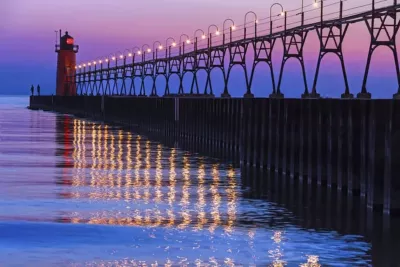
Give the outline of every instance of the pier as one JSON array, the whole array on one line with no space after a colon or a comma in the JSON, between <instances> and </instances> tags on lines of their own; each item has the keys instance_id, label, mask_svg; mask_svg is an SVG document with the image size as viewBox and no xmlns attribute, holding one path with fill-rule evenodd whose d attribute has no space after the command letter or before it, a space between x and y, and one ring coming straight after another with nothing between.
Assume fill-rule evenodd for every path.
<instances>
[{"instance_id":1,"label":"pier","mask_svg":"<svg viewBox=\"0 0 400 267\"><path fill-rule=\"evenodd\" d=\"M396 100L289 99L246 98L172 97L157 98L98 96L33 96L30 100L30 108L55 111L120 124L140 132L174 143L185 149L229 161L233 163L280 173L305 184L313 184L323 187L332 188L344 194L364 197L367 208L388 214L397 214L400 209L400 180L397 175L400 171L400 130L399 113L400 103Z\"/></svg>"}]
</instances>

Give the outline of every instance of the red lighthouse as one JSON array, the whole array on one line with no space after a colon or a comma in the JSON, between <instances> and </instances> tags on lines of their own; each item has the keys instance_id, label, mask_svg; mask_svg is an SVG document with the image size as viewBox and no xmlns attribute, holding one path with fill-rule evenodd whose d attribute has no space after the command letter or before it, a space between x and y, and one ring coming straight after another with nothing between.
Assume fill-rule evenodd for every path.
<instances>
[{"instance_id":1,"label":"red lighthouse","mask_svg":"<svg viewBox=\"0 0 400 267\"><path fill-rule=\"evenodd\" d=\"M74 38L69 35L67 30L64 36L61 36L61 29L60 31L60 36L59 45L56 44L56 51L58 55L57 62L57 70L56 91L56 95L69 96L76 95L75 77L76 67L76 54L80 47L74 44Z\"/></svg>"}]
</instances>

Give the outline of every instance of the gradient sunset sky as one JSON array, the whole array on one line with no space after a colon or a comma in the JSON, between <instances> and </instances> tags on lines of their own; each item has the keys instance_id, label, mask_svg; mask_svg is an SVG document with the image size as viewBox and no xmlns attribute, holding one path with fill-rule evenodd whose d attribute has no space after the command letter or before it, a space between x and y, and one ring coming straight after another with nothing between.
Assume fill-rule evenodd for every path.
<instances>
[{"instance_id":1,"label":"gradient sunset sky","mask_svg":"<svg viewBox=\"0 0 400 267\"><path fill-rule=\"evenodd\" d=\"M206 31L210 24L216 24L221 27L223 21L227 18L233 19L237 25L243 24L244 14L252 9L261 20L269 16L269 8L274 1L258 0L149 0L142 1L124 0L103 1L99 0L78 0L60 1L38 0L0 0L0 52L1 56L0 75L0 94L29 94L30 84L41 85L43 94L55 93L56 55L54 51L56 29L68 30L80 47L77 57L77 62L84 62L135 46L141 46L146 43L152 45L154 41L164 42L169 36L179 39L180 34L185 33L192 37L195 30L200 28ZM355 25L351 25L344 43L345 62L348 72L351 91L356 94L360 90L369 43L369 35L364 22ZM381 48L376 51L373 59L368 87L375 97L390 97L397 89L393 59L390 50ZM335 56L327 56L322 66L318 89L321 94L327 96L340 96L344 87L339 62ZM284 75L282 90L287 96L299 96L303 90L299 65L294 59L288 63ZM307 40L305 51L308 84L311 89L319 45L316 33L311 31ZM256 95L267 95L271 92L270 79L267 68L263 67L257 70L253 88ZM244 91L244 82L241 71L237 71L241 75L234 75L230 88L234 95L242 95ZM283 44L278 40L274 54L275 74L278 78ZM301 7L301 0L280 0L286 11ZM344 2L345 9L370 4L372 0L349 0ZM339 7L336 0L326 0L326 13L337 11ZM307 12L306 19L318 15L318 10ZM365 11L370 5L362 8L348 11L350 13ZM380 6L390 5L393 1L389 0L377 5ZM216 82L216 94L222 90L221 86ZM312 4L313 0L304 0L306 6ZM277 6L273 10L275 15L280 11Z\"/></svg>"}]
</instances>

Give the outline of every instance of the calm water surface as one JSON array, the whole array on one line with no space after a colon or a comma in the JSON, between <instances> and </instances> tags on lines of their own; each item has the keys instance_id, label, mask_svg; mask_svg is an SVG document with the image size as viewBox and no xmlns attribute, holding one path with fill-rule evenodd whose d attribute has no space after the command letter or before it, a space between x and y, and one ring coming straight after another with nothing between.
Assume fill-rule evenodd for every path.
<instances>
[{"instance_id":1,"label":"calm water surface","mask_svg":"<svg viewBox=\"0 0 400 267\"><path fill-rule=\"evenodd\" d=\"M27 98L8 98L0 98L0 266L158 266L238 266L367 266L371 264L371 244L361 235L343 235L332 229L320 230L300 226L299 219L287 208L271 201L247 197L248 188L242 185L240 170L212 159L163 145L122 129L65 115L27 110Z\"/></svg>"}]
</instances>

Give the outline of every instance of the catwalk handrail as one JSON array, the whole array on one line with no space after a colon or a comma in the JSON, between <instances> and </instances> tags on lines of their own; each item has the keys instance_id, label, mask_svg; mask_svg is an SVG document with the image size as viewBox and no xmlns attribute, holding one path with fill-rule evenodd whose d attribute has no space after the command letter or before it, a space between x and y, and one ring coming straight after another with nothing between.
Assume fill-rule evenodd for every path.
<instances>
[{"instance_id":1,"label":"catwalk handrail","mask_svg":"<svg viewBox=\"0 0 400 267\"><path fill-rule=\"evenodd\" d=\"M152 63L159 60L169 60L178 59L202 53L208 52L210 49L215 50L219 50L226 49L236 44L251 43L255 41L259 41L269 39L274 39L289 35L295 32L312 30L320 26L322 22L317 22L295 27L273 33L260 36L237 40L220 45L216 46L212 46L184 53L169 57L160 57L138 62L129 63L122 65L111 67L103 68L103 70L111 69L109 70L122 68L126 66L140 65ZM334 24L336 25L341 24L354 23L359 22L372 17L373 11L372 10L360 13L337 19L333 19L324 21L324 27ZM392 10L395 8L396 12L400 12L400 4L379 8L374 11L378 13ZM89 71L83 73L91 73Z\"/></svg>"}]
</instances>

